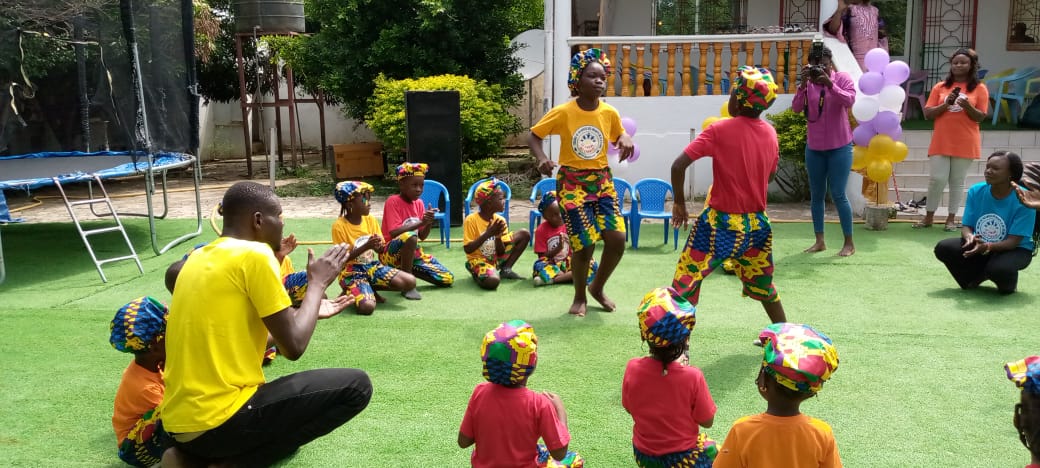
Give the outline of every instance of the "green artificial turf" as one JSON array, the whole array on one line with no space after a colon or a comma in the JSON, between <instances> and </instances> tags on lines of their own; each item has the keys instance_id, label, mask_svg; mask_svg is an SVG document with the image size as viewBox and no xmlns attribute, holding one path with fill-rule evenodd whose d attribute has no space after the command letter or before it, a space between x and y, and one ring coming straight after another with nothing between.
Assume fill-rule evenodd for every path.
<instances>
[{"instance_id":1,"label":"green artificial turf","mask_svg":"<svg viewBox=\"0 0 1040 468\"><path fill-rule=\"evenodd\" d=\"M856 225L857 254L844 260L835 256L841 240L837 225L828 225L829 252L802 254L813 241L809 224L778 224L775 228L776 281L790 320L809 323L832 337L841 357L840 367L818 396L802 404L803 411L831 423L846 467L923 467L938 464L957 467L1021 467L1029 460L1010 421L1018 392L1004 376L1003 363L1037 353L1039 283L1035 267L1022 273L1017 294L1002 298L989 283L977 291L961 291L931 253L935 242L949 234L938 229L912 230L908 224L891 224L889 231L873 232ZM520 317L533 324L539 336L539 366L529 386L558 393L568 409L572 446L594 467L631 466L631 419L620 405L620 384L626 360L643 353L634 311L644 292L670 282L678 252L660 244L660 224L643 227L642 249L627 251L607 290L620 307L614 314L592 308L584 320L565 315L573 290L568 286L533 288L529 281L507 281L496 293L479 290L464 271L461 243L449 250L431 243L425 246L459 276L453 289L422 287L423 301L409 302L392 293L370 318L348 313L320 322L306 354L297 363L278 358L266 371L268 379L306 369L333 366L359 367L371 375L375 395L366 411L340 429L300 450L287 466L379 466L438 467L466 465L470 451L457 448L456 433L473 386L481 382L480 337L500 322ZM107 344L109 322L119 306L145 293L168 301L161 277L166 266L184 253L196 239L158 258L151 252L145 223L127 220L147 273L141 277L129 261L107 266L108 284L101 283L71 223L1 226L9 279L0 286L0 451L4 466L119 466L110 422L114 392L130 356L116 352ZM709 435L721 441L736 418L765 409L754 383L762 352L750 343L767 320L758 303L741 297L738 279L717 273L704 282L690 361L702 369L719 409ZM328 239L329 220L290 220L285 228L303 240ZM191 227L185 220L160 221L161 241ZM305 247L292 254L298 269L306 263ZM526 270L534 255L526 253L517 271ZM108 255L119 253L117 241L104 247ZM214 237L208 227L201 241Z\"/></svg>"}]
</instances>

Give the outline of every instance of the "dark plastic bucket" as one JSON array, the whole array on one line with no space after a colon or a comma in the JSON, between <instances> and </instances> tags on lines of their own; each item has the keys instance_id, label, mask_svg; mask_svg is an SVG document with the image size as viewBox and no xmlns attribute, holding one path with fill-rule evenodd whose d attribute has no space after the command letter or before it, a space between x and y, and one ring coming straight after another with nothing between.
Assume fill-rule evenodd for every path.
<instances>
[{"instance_id":1,"label":"dark plastic bucket","mask_svg":"<svg viewBox=\"0 0 1040 468\"><path fill-rule=\"evenodd\" d=\"M305 32L304 6L303 0L235 0L233 6L236 23L236 31L241 32L253 32L255 27L260 27L256 32L269 34L276 33Z\"/></svg>"}]
</instances>

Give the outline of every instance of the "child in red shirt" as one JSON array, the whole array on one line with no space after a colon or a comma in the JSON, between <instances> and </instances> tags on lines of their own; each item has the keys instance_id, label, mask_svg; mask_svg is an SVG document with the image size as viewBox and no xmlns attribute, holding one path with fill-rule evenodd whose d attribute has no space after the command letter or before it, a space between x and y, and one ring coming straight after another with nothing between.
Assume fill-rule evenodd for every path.
<instances>
[{"instance_id":1,"label":"child in red shirt","mask_svg":"<svg viewBox=\"0 0 1040 468\"><path fill-rule=\"evenodd\" d=\"M380 257L381 262L437 286L447 287L453 285L454 275L433 256L425 253L417 242L426 239L434 222L435 209L426 207L420 198L423 191L425 176L428 170L428 164L406 162L395 168L400 192L389 197L384 205L381 231L387 246ZM421 299L420 293L414 288L402 293L405 298L413 300Z\"/></svg>"},{"instance_id":2,"label":"child in red shirt","mask_svg":"<svg viewBox=\"0 0 1040 468\"><path fill-rule=\"evenodd\" d=\"M539 202L538 209L544 220L535 230L534 250L538 257L533 266L534 272L533 282L535 286L550 284L567 283L572 281L573 275L571 268L572 259L569 238L558 203L555 191L547 191ZM589 273L586 283L592 283L599 265L590 258Z\"/></svg>"},{"instance_id":3,"label":"child in red shirt","mask_svg":"<svg viewBox=\"0 0 1040 468\"><path fill-rule=\"evenodd\" d=\"M165 387L162 372L166 357L164 338L166 327L167 308L156 299L146 296L134 300L119 309L110 325L110 343L116 350L134 354L134 359L125 370L115 396L112 423L118 443L118 457L129 465L149 467L160 462L163 452L170 444L169 437L164 430L159 415L158 407L163 398Z\"/></svg>"},{"instance_id":4,"label":"child in red shirt","mask_svg":"<svg viewBox=\"0 0 1040 468\"><path fill-rule=\"evenodd\" d=\"M644 296L639 308L638 315L641 337L648 345L651 356L631 359L627 364L622 385L622 404L633 418L633 448L636 464L645 468L665 466L710 466L717 453L715 442L699 431L699 427L710 428L713 424L716 407L700 369L679 362L688 348L690 334L695 324L695 308L672 288L657 288Z\"/></svg>"},{"instance_id":5,"label":"child in red shirt","mask_svg":"<svg viewBox=\"0 0 1040 468\"><path fill-rule=\"evenodd\" d=\"M1031 463L1024 468L1040 468L1040 356L1031 356L1018 361L1006 363L1005 368L1009 380L1013 381L1021 390L1019 403L1015 405L1015 410L1013 422L1023 444L1031 453Z\"/></svg>"},{"instance_id":6,"label":"child in red shirt","mask_svg":"<svg viewBox=\"0 0 1040 468\"><path fill-rule=\"evenodd\" d=\"M458 436L459 447L466 448L476 444L471 457L472 467L518 468L555 467L578 468L584 466L584 460L577 454L568 450L570 435L568 431L566 411L558 396L549 392L534 392L526 387L528 377L534 372L537 362L537 339L532 326L521 320L513 320L501 324L484 336L481 348L484 378L489 381L477 385L472 394L462 421ZM537 444L540 437L545 444Z\"/></svg>"}]
</instances>

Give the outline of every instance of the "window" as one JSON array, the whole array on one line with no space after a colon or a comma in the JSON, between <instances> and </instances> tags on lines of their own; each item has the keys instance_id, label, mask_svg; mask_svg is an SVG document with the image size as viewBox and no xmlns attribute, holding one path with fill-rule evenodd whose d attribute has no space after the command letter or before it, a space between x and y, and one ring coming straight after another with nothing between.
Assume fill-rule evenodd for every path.
<instances>
[{"instance_id":1,"label":"window","mask_svg":"<svg viewBox=\"0 0 1040 468\"><path fill-rule=\"evenodd\" d=\"M1012 0L1009 16L1006 50L1017 51L1040 50L1040 45L1038 41L1040 30L1040 0Z\"/></svg>"},{"instance_id":2,"label":"window","mask_svg":"<svg viewBox=\"0 0 1040 468\"><path fill-rule=\"evenodd\" d=\"M657 0L655 11L657 21L655 26L657 35L691 35L734 34L747 32L747 0Z\"/></svg>"}]
</instances>

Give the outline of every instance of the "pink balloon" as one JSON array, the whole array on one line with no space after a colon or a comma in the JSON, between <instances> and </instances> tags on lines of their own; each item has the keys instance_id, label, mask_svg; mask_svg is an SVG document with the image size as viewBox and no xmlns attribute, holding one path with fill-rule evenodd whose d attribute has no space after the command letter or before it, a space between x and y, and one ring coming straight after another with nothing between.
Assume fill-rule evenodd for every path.
<instances>
[{"instance_id":1,"label":"pink balloon","mask_svg":"<svg viewBox=\"0 0 1040 468\"><path fill-rule=\"evenodd\" d=\"M860 91L865 95L871 96L879 93L885 85L885 81L884 76L880 73L871 71L865 73L860 77L859 84Z\"/></svg>"},{"instance_id":2,"label":"pink balloon","mask_svg":"<svg viewBox=\"0 0 1040 468\"><path fill-rule=\"evenodd\" d=\"M625 160L629 162L634 162L638 160L640 156L640 150L638 145L634 144L632 153L628 159Z\"/></svg>"},{"instance_id":3,"label":"pink balloon","mask_svg":"<svg viewBox=\"0 0 1040 468\"><path fill-rule=\"evenodd\" d=\"M873 121L877 133L891 136L891 133L900 128L900 119L897 113L890 111L880 111Z\"/></svg>"},{"instance_id":4,"label":"pink balloon","mask_svg":"<svg viewBox=\"0 0 1040 468\"><path fill-rule=\"evenodd\" d=\"M864 64L870 72L882 73L887 65L889 64L890 58L888 52L881 48L874 48L867 52L864 58Z\"/></svg>"},{"instance_id":5,"label":"pink balloon","mask_svg":"<svg viewBox=\"0 0 1040 468\"><path fill-rule=\"evenodd\" d=\"M890 63L885 66L883 74L885 79L885 84L895 85L899 85L908 79L910 74L910 69L908 64L902 61L897 60Z\"/></svg>"},{"instance_id":6,"label":"pink balloon","mask_svg":"<svg viewBox=\"0 0 1040 468\"><path fill-rule=\"evenodd\" d=\"M877 134L872 121L860 122L859 124L853 131L853 142L858 146L868 147L870 140Z\"/></svg>"},{"instance_id":7,"label":"pink balloon","mask_svg":"<svg viewBox=\"0 0 1040 468\"><path fill-rule=\"evenodd\" d=\"M622 125L626 132L630 137L635 135L637 130L637 125L634 119L628 117L624 117L621 119Z\"/></svg>"}]
</instances>

